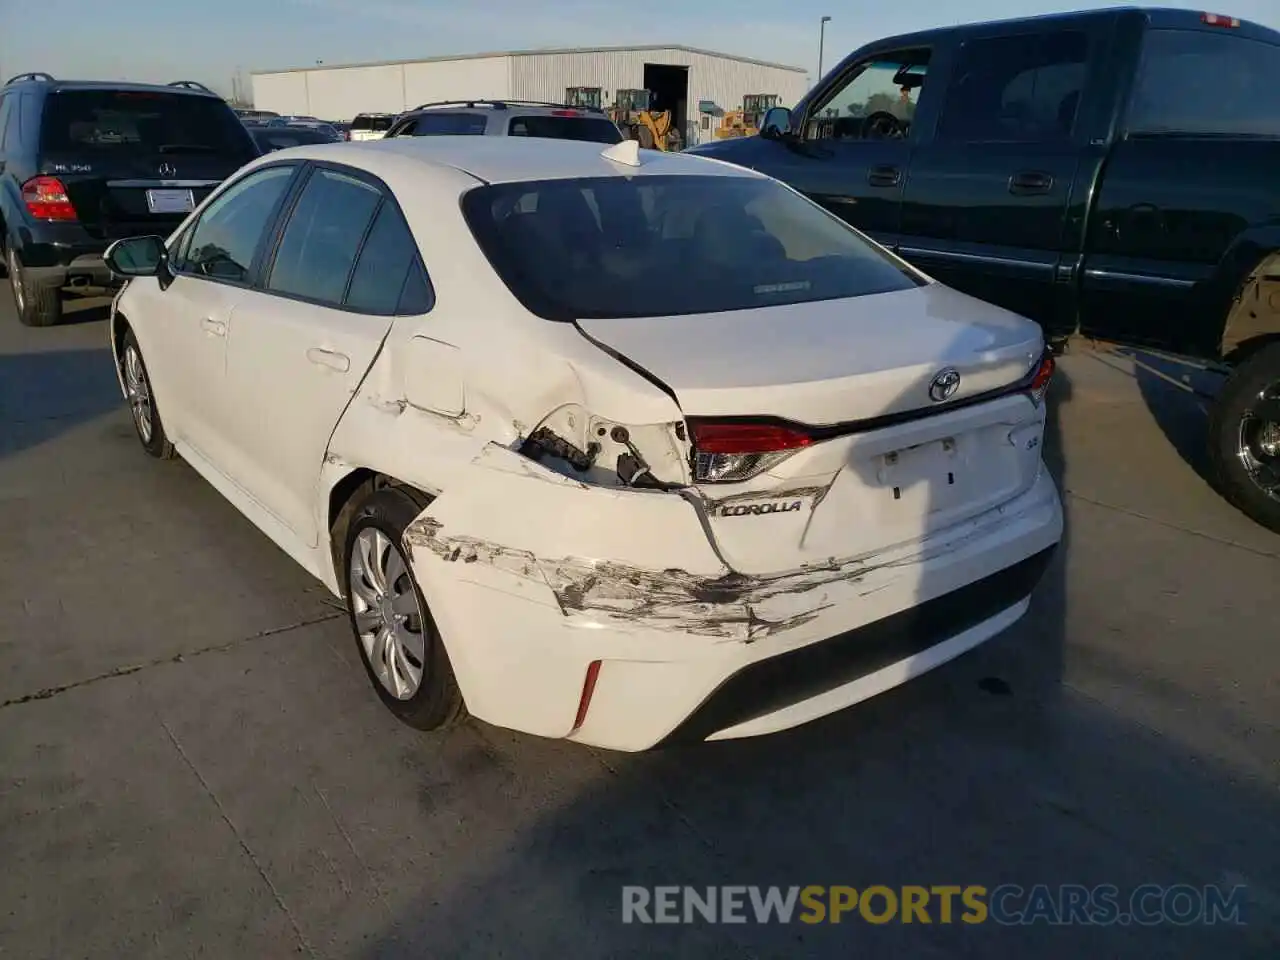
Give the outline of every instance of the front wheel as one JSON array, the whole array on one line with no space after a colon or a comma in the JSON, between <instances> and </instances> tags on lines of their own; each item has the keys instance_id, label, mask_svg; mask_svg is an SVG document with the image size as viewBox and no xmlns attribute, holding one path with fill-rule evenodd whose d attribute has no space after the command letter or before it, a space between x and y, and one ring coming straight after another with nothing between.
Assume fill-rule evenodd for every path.
<instances>
[{"instance_id":1,"label":"front wheel","mask_svg":"<svg viewBox=\"0 0 1280 960\"><path fill-rule=\"evenodd\" d=\"M1223 494L1240 510L1268 529L1280 532L1280 343L1274 343L1257 351L1232 372L1210 415L1210 458Z\"/></svg>"},{"instance_id":2,"label":"front wheel","mask_svg":"<svg viewBox=\"0 0 1280 960\"><path fill-rule=\"evenodd\" d=\"M423 508L407 491L386 487L371 494L358 508L349 527L345 548L344 581L350 622L361 659L380 700L403 722L422 731L448 726L465 715L464 705L447 652L410 567L402 542L405 530Z\"/></svg>"},{"instance_id":3,"label":"front wheel","mask_svg":"<svg viewBox=\"0 0 1280 960\"><path fill-rule=\"evenodd\" d=\"M121 374L136 433L143 448L149 455L158 459L173 459L175 451L166 434L145 364L134 333L130 330L125 333L121 349L120 358Z\"/></svg>"}]
</instances>

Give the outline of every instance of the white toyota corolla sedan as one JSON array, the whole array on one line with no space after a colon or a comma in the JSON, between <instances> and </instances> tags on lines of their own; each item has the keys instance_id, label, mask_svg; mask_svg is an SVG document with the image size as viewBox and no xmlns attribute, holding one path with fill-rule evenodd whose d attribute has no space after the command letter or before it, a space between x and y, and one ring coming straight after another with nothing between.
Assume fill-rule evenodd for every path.
<instances>
[{"instance_id":1,"label":"white toyota corolla sedan","mask_svg":"<svg viewBox=\"0 0 1280 960\"><path fill-rule=\"evenodd\" d=\"M285 551L347 602L355 640L377 694L403 722L428 730L470 714L497 725L626 751L671 740L743 737L788 728L869 698L973 648L1021 618L1062 530L1060 501L1040 456L1052 362L1036 324L939 285L788 187L760 174L705 158L570 141L456 137L294 147L256 160L227 181L171 237L122 240L107 255L113 271L131 279L115 301L109 328L120 377L144 450L159 459L179 454Z\"/></svg>"}]
</instances>

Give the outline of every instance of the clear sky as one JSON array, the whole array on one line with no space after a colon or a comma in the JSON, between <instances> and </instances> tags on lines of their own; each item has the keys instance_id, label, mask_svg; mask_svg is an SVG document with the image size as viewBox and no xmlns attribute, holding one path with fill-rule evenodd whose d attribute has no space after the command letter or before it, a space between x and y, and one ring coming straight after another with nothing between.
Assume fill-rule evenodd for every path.
<instances>
[{"instance_id":1,"label":"clear sky","mask_svg":"<svg viewBox=\"0 0 1280 960\"><path fill-rule=\"evenodd\" d=\"M451 0L98 0L0 0L0 72L4 77L34 69L66 77L153 80L196 79L230 94L232 75L270 68L369 61L536 47L676 43L788 63L816 72L819 18L826 13L834 18L826 30L826 66L866 40L941 24L1027 15L1089 7L1126 6L1118 0L950 0L895 0L878 3L837 3L827 0ZM1219 12L1280 28L1280 0L1227 0ZM1165 0L1163 5L1205 9L1188 0Z\"/></svg>"}]
</instances>

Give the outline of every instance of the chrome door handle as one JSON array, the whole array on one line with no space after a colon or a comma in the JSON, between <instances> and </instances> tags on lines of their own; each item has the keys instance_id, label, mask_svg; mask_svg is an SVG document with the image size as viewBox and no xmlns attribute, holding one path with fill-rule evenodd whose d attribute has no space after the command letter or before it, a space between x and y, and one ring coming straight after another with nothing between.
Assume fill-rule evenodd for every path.
<instances>
[{"instance_id":1,"label":"chrome door handle","mask_svg":"<svg viewBox=\"0 0 1280 960\"><path fill-rule=\"evenodd\" d=\"M347 372L350 368L350 358L344 354L320 348L313 348L307 350L306 356L309 361L315 365L324 366L342 372Z\"/></svg>"},{"instance_id":2,"label":"chrome door handle","mask_svg":"<svg viewBox=\"0 0 1280 960\"><path fill-rule=\"evenodd\" d=\"M225 336L226 332L226 324L225 322L206 317L200 321L201 329L213 335L220 336Z\"/></svg>"}]
</instances>

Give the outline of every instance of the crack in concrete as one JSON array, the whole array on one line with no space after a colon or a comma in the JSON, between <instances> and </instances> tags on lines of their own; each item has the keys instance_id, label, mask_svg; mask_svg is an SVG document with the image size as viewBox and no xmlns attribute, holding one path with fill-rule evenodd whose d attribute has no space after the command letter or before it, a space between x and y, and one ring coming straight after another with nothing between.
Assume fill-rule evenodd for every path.
<instances>
[{"instance_id":1,"label":"crack in concrete","mask_svg":"<svg viewBox=\"0 0 1280 960\"><path fill-rule=\"evenodd\" d=\"M276 904L288 920L298 941L300 949L305 951L310 957L318 957L317 953L307 939L296 919L285 903L279 891L263 866L229 816L216 794L187 754L176 736L168 725L162 718L158 718L162 728L183 761L191 771L213 803L220 817L231 831L238 844L270 891Z\"/></svg>"},{"instance_id":2,"label":"crack in concrete","mask_svg":"<svg viewBox=\"0 0 1280 960\"><path fill-rule=\"evenodd\" d=\"M233 640L146 661L142 663L118 667L106 672L69 683L44 689L0 702L0 709L55 697L69 691L107 680L127 676L170 663L181 663L188 659L231 650L243 644L285 633L290 631L345 617L345 608L342 614L327 614L266 630Z\"/></svg>"}]
</instances>

